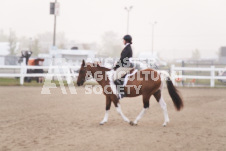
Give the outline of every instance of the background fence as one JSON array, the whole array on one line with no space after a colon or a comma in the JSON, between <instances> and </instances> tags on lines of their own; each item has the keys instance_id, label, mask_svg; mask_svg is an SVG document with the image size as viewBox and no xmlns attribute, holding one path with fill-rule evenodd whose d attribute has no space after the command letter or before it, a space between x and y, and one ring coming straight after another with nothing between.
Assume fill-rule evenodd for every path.
<instances>
[{"instance_id":1,"label":"background fence","mask_svg":"<svg viewBox=\"0 0 226 151\"><path fill-rule=\"evenodd\" d=\"M77 70L79 70L80 66L81 65L73 65L63 64L59 65L41 66L27 66L25 62L25 60L23 60L23 62L19 65L0 65L0 69L1 71L5 69L11 69L11 71L9 72L3 72L5 73L0 72L0 78L16 78L16 77L20 78L20 85L24 85L24 78L27 77L47 77L45 76L55 77L59 76L64 77L67 81L69 84L71 81L72 76L75 80L78 75ZM177 86L179 82L181 86L186 86L185 81L193 81L193 86L199 86L201 85L196 85L194 84L194 80L198 80L200 79L209 81L209 85L203 85L209 87L215 87L216 85L216 80L221 80L226 82L226 76L220 76L218 73L226 72L226 68L217 68L214 66L207 67L203 68L199 67L176 67L175 65L171 65L170 72L171 78L174 84L177 84ZM27 73L27 69L42 69L46 72L42 73ZM199 75L194 74L197 72L202 72L206 73L202 75ZM226 86L226 83L222 85L222 86Z\"/></svg>"}]
</instances>

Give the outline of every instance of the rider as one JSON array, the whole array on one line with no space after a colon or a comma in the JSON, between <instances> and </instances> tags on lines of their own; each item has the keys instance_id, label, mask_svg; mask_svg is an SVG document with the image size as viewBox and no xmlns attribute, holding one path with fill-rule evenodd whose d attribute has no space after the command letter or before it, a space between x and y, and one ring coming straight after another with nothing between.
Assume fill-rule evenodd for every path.
<instances>
[{"instance_id":1,"label":"rider","mask_svg":"<svg viewBox=\"0 0 226 151\"><path fill-rule=\"evenodd\" d=\"M129 35L125 35L123 38L125 47L124 48L121 53L120 59L117 63L115 67L113 68L116 72L121 70L127 72L131 70L131 63L129 62L129 58L131 58L133 54L131 46L132 42L132 37ZM119 91L123 89L123 85L124 77L125 76L121 77L118 76L114 82L116 84L118 91L121 96L121 98L125 97L125 95L126 95L124 91Z\"/></svg>"}]
</instances>

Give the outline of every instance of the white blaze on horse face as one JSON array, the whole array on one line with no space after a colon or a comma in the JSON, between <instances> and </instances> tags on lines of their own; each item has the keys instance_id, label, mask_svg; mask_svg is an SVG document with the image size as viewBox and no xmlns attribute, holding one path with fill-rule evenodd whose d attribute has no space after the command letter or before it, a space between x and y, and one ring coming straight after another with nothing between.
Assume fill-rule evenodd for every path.
<instances>
[{"instance_id":1,"label":"white blaze on horse face","mask_svg":"<svg viewBox=\"0 0 226 151\"><path fill-rule=\"evenodd\" d=\"M129 123L130 122L128 118L122 113L120 104L117 104L118 107L116 107L117 112L122 116L123 120Z\"/></svg>"}]
</instances>

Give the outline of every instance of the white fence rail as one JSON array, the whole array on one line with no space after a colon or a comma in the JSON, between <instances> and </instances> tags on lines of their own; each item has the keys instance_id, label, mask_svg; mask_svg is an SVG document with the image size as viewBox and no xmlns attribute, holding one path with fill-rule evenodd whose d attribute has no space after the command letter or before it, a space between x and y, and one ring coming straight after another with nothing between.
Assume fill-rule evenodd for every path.
<instances>
[{"instance_id":1,"label":"white fence rail","mask_svg":"<svg viewBox=\"0 0 226 151\"><path fill-rule=\"evenodd\" d=\"M198 68L190 67L177 67L174 65L172 65L171 68L171 76L173 83L175 83L175 79L177 78L186 79L209 79L210 81L210 87L215 87L215 80L220 80L218 79L225 80L226 80L226 76L220 76L216 75L216 72L225 72L226 70L226 68L215 68L215 66L211 66L210 68L202 68L196 67ZM182 71L180 72L185 71L201 71L210 72L210 76L201 76L191 75L187 75L177 74L178 72Z\"/></svg>"},{"instance_id":2,"label":"white fence rail","mask_svg":"<svg viewBox=\"0 0 226 151\"><path fill-rule=\"evenodd\" d=\"M0 69L17 69L21 72L15 73L0 73L0 78L3 77L19 77L20 79L20 85L23 85L24 83L24 78L27 77L46 77L47 75L52 77L63 76L67 79L67 77L77 77L78 75L79 74L73 71L80 69L79 68L81 67L77 66L64 65L60 66L27 66L25 63L25 59L22 64L17 66L9 65L0 66ZM39 69L48 70L48 73L27 73L27 69Z\"/></svg>"},{"instance_id":3,"label":"white fence rail","mask_svg":"<svg viewBox=\"0 0 226 151\"><path fill-rule=\"evenodd\" d=\"M4 66L0 66L0 69L17 69L21 72L15 73L0 73L0 77L19 77L20 79L20 84L23 85L24 83L24 78L27 77L46 77L47 75L50 76L65 76L66 78L70 76L71 77L77 77L78 75L78 73L73 72L81 67L79 66L33 66L26 66L25 63L23 63L19 66L14 66L8 65ZM211 66L210 68L204 68L184 67L177 67L174 65L172 65L171 68L171 78L174 84L176 80L176 78L187 79L209 79L210 81L210 87L214 87L215 85L215 80L219 79L224 80L226 80L226 76L220 76L216 75L216 72L222 72L226 71L226 68L215 68L215 66ZM202 75L204 76L196 75L187 75L177 74L179 73L177 72L182 73L182 71L202 71L209 72L210 74L210 76ZM27 73L27 69L41 69L48 70L48 73ZM68 72L56 72L54 71L56 69L65 70Z\"/></svg>"}]
</instances>

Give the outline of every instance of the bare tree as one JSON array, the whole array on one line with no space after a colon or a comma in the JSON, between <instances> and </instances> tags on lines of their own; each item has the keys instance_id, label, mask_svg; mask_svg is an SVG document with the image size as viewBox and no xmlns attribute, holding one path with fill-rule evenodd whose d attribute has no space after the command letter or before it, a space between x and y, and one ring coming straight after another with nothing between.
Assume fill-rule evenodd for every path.
<instances>
[{"instance_id":1,"label":"bare tree","mask_svg":"<svg viewBox=\"0 0 226 151\"><path fill-rule=\"evenodd\" d=\"M36 40L35 38L31 45L31 50L33 53L33 55L37 56L40 52L40 48L39 41L36 37Z\"/></svg>"},{"instance_id":2,"label":"bare tree","mask_svg":"<svg viewBox=\"0 0 226 151\"><path fill-rule=\"evenodd\" d=\"M49 52L50 47L51 49L52 43L52 33L50 32L44 32L46 33L42 33L37 35L37 39L39 40L40 48L40 52ZM68 42L66 38L65 39L65 34L62 32L60 32L56 34L56 44L58 48L62 49L66 49L67 42Z\"/></svg>"},{"instance_id":3,"label":"bare tree","mask_svg":"<svg viewBox=\"0 0 226 151\"><path fill-rule=\"evenodd\" d=\"M19 38L18 37L19 44L20 42L19 49L20 50L29 50L30 46L30 38L24 36Z\"/></svg>"},{"instance_id":4,"label":"bare tree","mask_svg":"<svg viewBox=\"0 0 226 151\"><path fill-rule=\"evenodd\" d=\"M119 57L120 55L120 53L123 48L122 39L115 33L111 31L107 32L102 36L102 43L99 53L101 55L115 57Z\"/></svg>"},{"instance_id":5,"label":"bare tree","mask_svg":"<svg viewBox=\"0 0 226 151\"><path fill-rule=\"evenodd\" d=\"M4 34L3 30L0 30L0 40L1 42L5 42L8 41L8 36L5 34Z\"/></svg>"},{"instance_id":6,"label":"bare tree","mask_svg":"<svg viewBox=\"0 0 226 151\"><path fill-rule=\"evenodd\" d=\"M200 59L201 56L199 50L197 48L196 50L192 52L192 59L196 60Z\"/></svg>"},{"instance_id":7,"label":"bare tree","mask_svg":"<svg viewBox=\"0 0 226 151\"><path fill-rule=\"evenodd\" d=\"M15 32L10 29L9 38L8 37L9 46L9 50L11 55L15 54L16 44L17 39L16 36Z\"/></svg>"}]
</instances>

